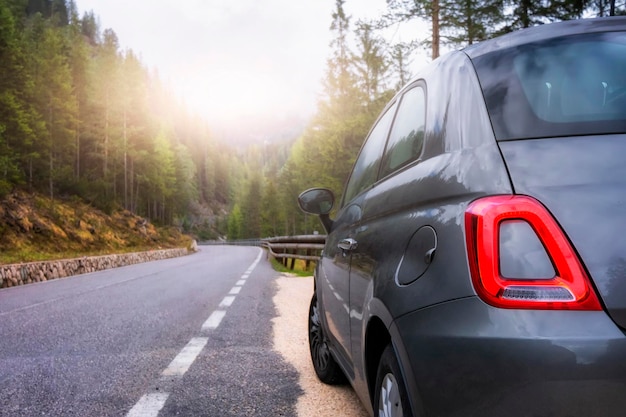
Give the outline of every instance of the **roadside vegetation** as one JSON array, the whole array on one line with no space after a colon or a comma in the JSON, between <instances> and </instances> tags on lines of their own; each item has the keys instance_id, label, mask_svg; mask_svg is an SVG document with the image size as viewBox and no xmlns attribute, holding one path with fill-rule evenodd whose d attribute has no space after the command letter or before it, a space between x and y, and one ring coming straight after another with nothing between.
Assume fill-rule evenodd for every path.
<instances>
[{"instance_id":1,"label":"roadside vegetation","mask_svg":"<svg viewBox=\"0 0 626 417\"><path fill-rule=\"evenodd\" d=\"M366 135L385 104L412 75L410 70L416 51L427 49L437 58L440 48L459 48L510 30L563 19L626 13L625 0L573 0L535 1L485 0L461 1L387 0L387 13L375 21L354 21L345 11L346 0L337 0L328 24L332 35L322 93L314 117L306 124L294 124L285 134L238 146L236 138L217 138L205 121L188 109L154 72L147 69L133 50L122 50L114 28L99 28L99 19L91 10L80 16L73 0L0 0L0 199L4 216L0 228L0 262L165 246L184 241L180 231L202 240L225 238L230 240L310 233L323 230L316 218L302 214L295 203L299 192L311 187L329 187L339 199L349 170ZM385 34L401 25L421 24L431 23L429 33L413 30L424 38L393 43ZM13 209L15 201L29 208Z\"/></svg>"},{"instance_id":2,"label":"roadside vegetation","mask_svg":"<svg viewBox=\"0 0 626 417\"><path fill-rule=\"evenodd\" d=\"M71 199L66 201L52 200L47 197L20 192L5 197L0 203L0 264L82 257L82 256L132 252L169 248L190 246L191 238L173 227L157 227L146 219L125 210L119 210L109 215L77 199Z\"/></svg>"},{"instance_id":3,"label":"roadside vegetation","mask_svg":"<svg viewBox=\"0 0 626 417\"><path fill-rule=\"evenodd\" d=\"M294 268L292 269L283 265L280 261L272 257L270 257L271 264L276 271L283 273L291 274L302 277L312 276L315 266L315 262L311 262L307 268L306 262L302 260L295 260ZM289 260L289 267L291 264L291 260Z\"/></svg>"}]
</instances>

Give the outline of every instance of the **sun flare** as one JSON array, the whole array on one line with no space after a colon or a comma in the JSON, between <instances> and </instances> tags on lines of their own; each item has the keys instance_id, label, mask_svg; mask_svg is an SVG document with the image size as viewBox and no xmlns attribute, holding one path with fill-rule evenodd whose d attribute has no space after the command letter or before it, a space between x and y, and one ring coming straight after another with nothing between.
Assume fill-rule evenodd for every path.
<instances>
[{"instance_id":1,"label":"sun flare","mask_svg":"<svg viewBox=\"0 0 626 417\"><path fill-rule=\"evenodd\" d=\"M266 74L258 71L238 71L220 71L212 73L198 73L183 80L182 90L184 99L193 110L213 121L232 122L246 118L263 118L272 117L288 111L292 99L286 85Z\"/></svg>"}]
</instances>

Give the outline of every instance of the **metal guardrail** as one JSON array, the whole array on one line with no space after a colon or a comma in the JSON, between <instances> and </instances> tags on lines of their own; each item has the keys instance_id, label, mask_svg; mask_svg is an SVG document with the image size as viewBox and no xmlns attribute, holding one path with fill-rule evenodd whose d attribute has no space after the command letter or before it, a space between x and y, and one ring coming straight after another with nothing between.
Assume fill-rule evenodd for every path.
<instances>
[{"instance_id":1,"label":"metal guardrail","mask_svg":"<svg viewBox=\"0 0 626 417\"><path fill-rule=\"evenodd\" d=\"M268 238L263 240L263 247L268 248L268 254L281 261L286 268L291 261L290 269L294 269L296 259L305 261L305 266L308 270L311 261L319 261L324 245L326 239L326 235L302 235L298 236L289 236Z\"/></svg>"},{"instance_id":2,"label":"metal guardrail","mask_svg":"<svg viewBox=\"0 0 626 417\"><path fill-rule=\"evenodd\" d=\"M262 246L268 250L268 256L270 255L282 262L283 265L293 270L295 265L295 260L305 260L305 269L308 269L312 261L319 261L326 239L326 235L300 235L298 236L286 236L263 239Z\"/></svg>"},{"instance_id":3,"label":"metal guardrail","mask_svg":"<svg viewBox=\"0 0 626 417\"><path fill-rule=\"evenodd\" d=\"M304 260L308 269L310 262L315 262L319 260L326 240L326 235L299 235L297 236L284 236L261 239L257 239L230 241L207 241L197 243L200 245L227 245L250 246L260 246L268 250L268 255L273 257L278 260L286 267L294 268L296 260Z\"/></svg>"},{"instance_id":4,"label":"metal guardrail","mask_svg":"<svg viewBox=\"0 0 626 417\"><path fill-rule=\"evenodd\" d=\"M222 245L245 246L262 246L263 242L261 239L247 239L245 240L235 240L231 241L223 240L198 241L198 245L206 245L213 246Z\"/></svg>"}]
</instances>

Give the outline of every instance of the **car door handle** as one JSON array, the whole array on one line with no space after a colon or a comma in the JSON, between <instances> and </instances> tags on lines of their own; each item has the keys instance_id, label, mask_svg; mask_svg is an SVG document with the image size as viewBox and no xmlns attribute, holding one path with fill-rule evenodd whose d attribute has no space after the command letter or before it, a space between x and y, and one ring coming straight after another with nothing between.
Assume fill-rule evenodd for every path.
<instances>
[{"instance_id":1,"label":"car door handle","mask_svg":"<svg viewBox=\"0 0 626 417\"><path fill-rule=\"evenodd\" d=\"M338 247L343 250L346 251L351 251L357 248L358 244L357 241L351 238L341 240L338 244Z\"/></svg>"}]
</instances>

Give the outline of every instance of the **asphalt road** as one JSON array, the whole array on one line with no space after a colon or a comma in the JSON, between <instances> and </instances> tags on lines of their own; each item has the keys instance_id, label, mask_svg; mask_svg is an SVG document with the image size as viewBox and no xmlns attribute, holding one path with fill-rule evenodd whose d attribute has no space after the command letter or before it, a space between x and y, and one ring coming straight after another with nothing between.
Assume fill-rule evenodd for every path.
<instances>
[{"instance_id":1,"label":"asphalt road","mask_svg":"<svg viewBox=\"0 0 626 417\"><path fill-rule=\"evenodd\" d=\"M272 349L272 319L275 315L272 298L277 289L273 283L276 274L257 248L241 247L205 247L198 253L185 257L148 263L21 287L0 290L0 416L220 416L296 416L295 404L302 391L298 384L298 371Z\"/></svg>"}]
</instances>

